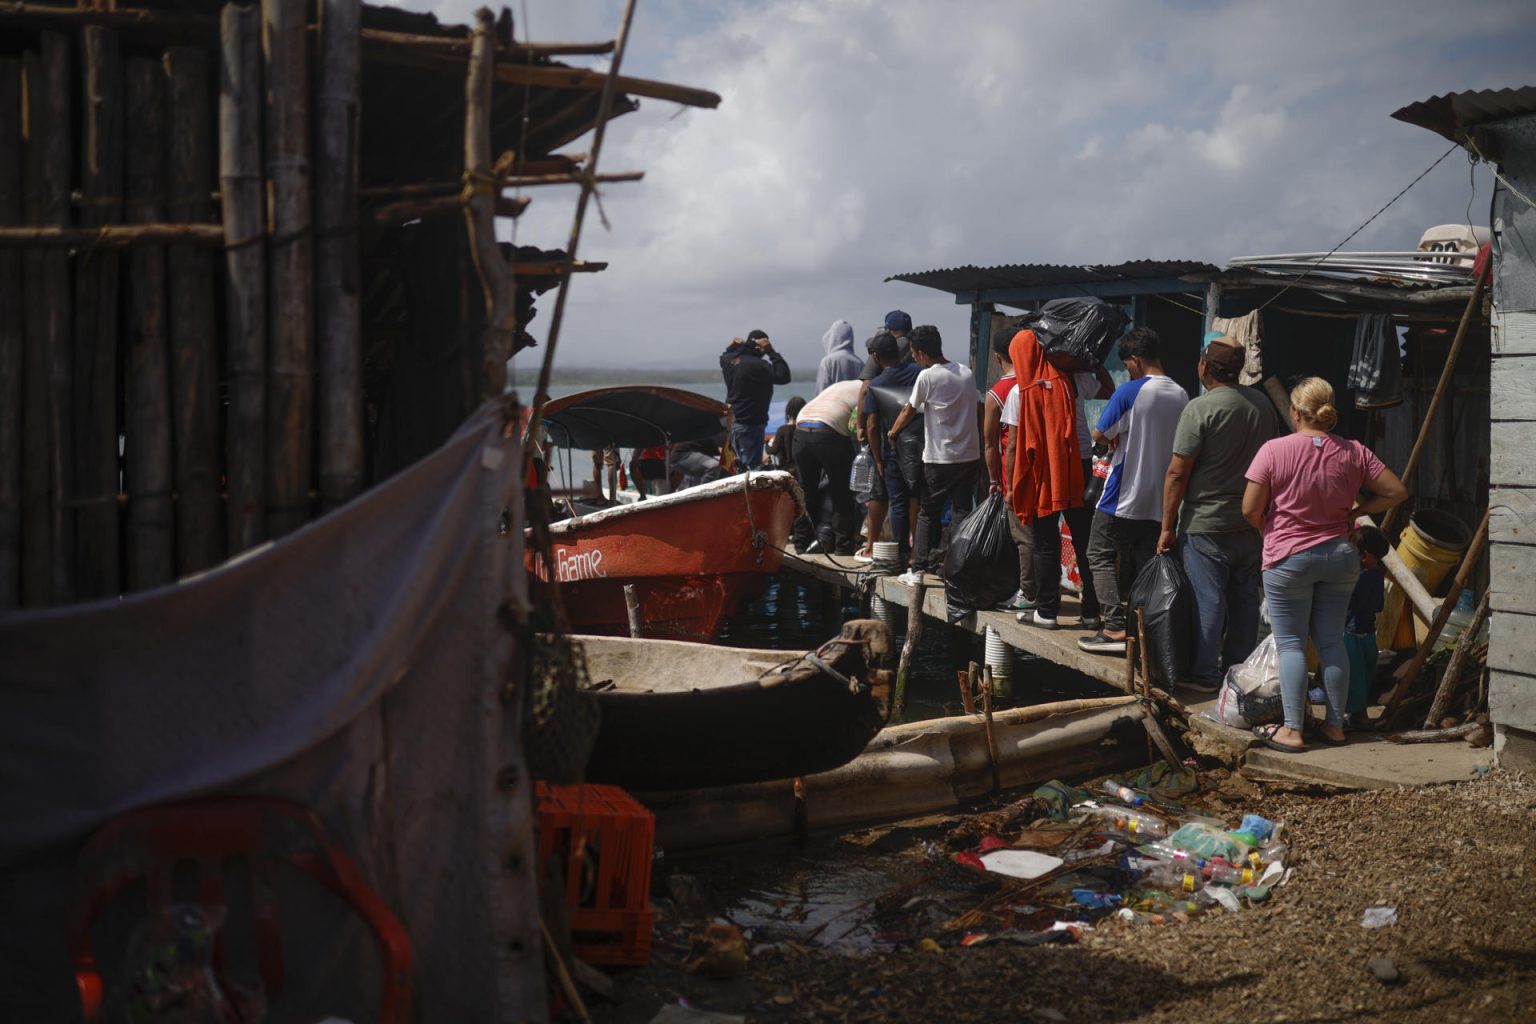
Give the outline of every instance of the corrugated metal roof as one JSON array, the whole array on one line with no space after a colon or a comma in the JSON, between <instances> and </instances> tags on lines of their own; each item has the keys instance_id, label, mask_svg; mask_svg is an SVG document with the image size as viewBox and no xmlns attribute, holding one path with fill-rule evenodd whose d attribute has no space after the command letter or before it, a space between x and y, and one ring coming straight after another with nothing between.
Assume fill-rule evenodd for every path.
<instances>
[{"instance_id":1,"label":"corrugated metal roof","mask_svg":"<svg viewBox=\"0 0 1536 1024\"><path fill-rule=\"evenodd\" d=\"M1139 260L1115 265L1065 265L1023 264L982 267L967 265L961 267L895 274L887 277L886 281L897 280L955 293L997 289L1112 283L1118 281L1140 281L1179 277L1192 273L1218 271L1218 267L1206 262Z\"/></svg>"},{"instance_id":2,"label":"corrugated metal roof","mask_svg":"<svg viewBox=\"0 0 1536 1024\"><path fill-rule=\"evenodd\" d=\"M1461 143L1457 130L1473 126L1536 113L1536 85L1517 88L1450 93L1411 104L1393 112L1393 118L1431 130L1454 142Z\"/></svg>"}]
</instances>

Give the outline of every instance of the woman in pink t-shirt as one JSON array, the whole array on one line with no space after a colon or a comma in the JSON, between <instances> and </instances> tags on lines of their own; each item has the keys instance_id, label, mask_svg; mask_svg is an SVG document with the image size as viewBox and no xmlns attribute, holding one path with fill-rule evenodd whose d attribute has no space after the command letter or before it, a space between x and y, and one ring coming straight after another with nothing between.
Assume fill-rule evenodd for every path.
<instances>
[{"instance_id":1,"label":"woman in pink t-shirt","mask_svg":"<svg viewBox=\"0 0 1536 1024\"><path fill-rule=\"evenodd\" d=\"M1308 749L1301 735L1307 712L1306 642L1309 635L1319 650L1328 715L1318 731L1322 742L1335 745L1345 742L1343 727L1349 678L1348 657L1342 640L1349 600L1360 570L1360 558L1348 535L1357 515L1382 513L1407 497L1402 483L1365 445L1329 434L1338 419L1332 387L1316 377L1303 379L1290 394L1295 433L1264 443L1248 469L1242 514L1263 533L1263 588L1279 657L1284 725L1258 726L1253 732L1267 746L1292 753Z\"/></svg>"}]
</instances>

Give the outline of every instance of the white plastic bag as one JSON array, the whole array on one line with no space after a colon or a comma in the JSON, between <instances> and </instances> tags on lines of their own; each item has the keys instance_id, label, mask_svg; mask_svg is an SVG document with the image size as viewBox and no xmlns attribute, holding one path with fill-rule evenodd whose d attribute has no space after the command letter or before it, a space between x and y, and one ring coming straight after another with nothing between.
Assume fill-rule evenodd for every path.
<instances>
[{"instance_id":1,"label":"white plastic bag","mask_svg":"<svg viewBox=\"0 0 1536 1024\"><path fill-rule=\"evenodd\" d=\"M1224 681L1245 697L1263 699L1277 698L1280 692L1279 658L1274 636L1270 634L1260 643L1242 664L1229 666Z\"/></svg>"},{"instance_id":2,"label":"white plastic bag","mask_svg":"<svg viewBox=\"0 0 1536 1024\"><path fill-rule=\"evenodd\" d=\"M1240 692L1236 687L1230 670L1218 693L1216 703L1204 715L1225 725L1246 730L1256 725L1281 719L1283 711L1278 691L1273 696L1261 697Z\"/></svg>"}]
</instances>

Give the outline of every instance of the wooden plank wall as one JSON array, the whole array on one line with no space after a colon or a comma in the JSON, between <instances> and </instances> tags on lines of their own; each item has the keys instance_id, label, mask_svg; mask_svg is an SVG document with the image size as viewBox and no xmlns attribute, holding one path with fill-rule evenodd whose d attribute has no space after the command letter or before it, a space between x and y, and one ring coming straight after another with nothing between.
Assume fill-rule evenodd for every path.
<instances>
[{"instance_id":1,"label":"wooden plank wall","mask_svg":"<svg viewBox=\"0 0 1536 1024\"><path fill-rule=\"evenodd\" d=\"M1508 742L1512 739L1536 740L1536 210L1503 188L1495 194L1493 221L1499 255L1493 283L1494 310L1490 383L1491 476L1489 710L1499 734L1496 746L1500 762L1527 769L1536 767L1536 742ZM1527 196L1536 192L1536 115L1501 122L1485 134L1505 178Z\"/></svg>"},{"instance_id":2,"label":"wooden plank wall","mask_svg":"<svg viewBox=\"0 0 1536 1024\"><path fill-rule=\"evenodd\" d=\"M223 38L189 46L181 36L157 44L145 30L123 35L82 15L78 28L23 36L21 56L0 58L0 224L85 229L123 222L215 225L223 213L225 250L191 243L0 247L0 608L58 604L162 585L299 526L321 512L315 452L324 460L326 509L348 500L366 483L359 365L357 187L359 0L325 0L325 58L310 81L308 0L263 0L255 7L226 6ZM324 287L328 394L316 394L314 215L316 207L326 212ZM323 171L311 189L311 149L323 152Z\"/></svg>"}]
</instances>

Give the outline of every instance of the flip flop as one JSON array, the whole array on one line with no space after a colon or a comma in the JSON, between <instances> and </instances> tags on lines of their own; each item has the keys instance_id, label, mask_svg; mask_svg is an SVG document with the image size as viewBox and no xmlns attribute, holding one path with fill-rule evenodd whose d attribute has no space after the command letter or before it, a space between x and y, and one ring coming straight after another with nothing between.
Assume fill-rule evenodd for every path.
<instances>
[{"instance_id":1,"label":"flip flop","mask_svg":"<svg viewBox=\"0 0 1536 1024\"><path fill-rule=\"evenodd\" d=\"M1310 737L1313 741L1329 746L1336 747L1345 745L1350 741L1347 734L1340 738L1332 738L1322 731L1320 722L1310 718L1304 727L1303 734Z\"/></svg>"},{"instance_id":2,"label":"flip flop","mask_svg":"<svg viewBox=\"0 0 1536 1024\"><path fill-rule=\"evenodd\" d=\"M1256 739L1265 746L1284 753L1300 753L1307 752L1310 748L1305 744L1297 746L1282 743L1274 739L1274 735L1282 725L1278 724L1269 724L1253 727L1252 732Z\"/></svg>"}]
</instances>

